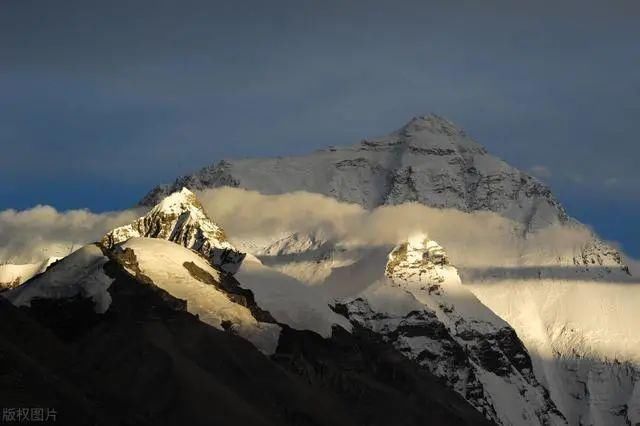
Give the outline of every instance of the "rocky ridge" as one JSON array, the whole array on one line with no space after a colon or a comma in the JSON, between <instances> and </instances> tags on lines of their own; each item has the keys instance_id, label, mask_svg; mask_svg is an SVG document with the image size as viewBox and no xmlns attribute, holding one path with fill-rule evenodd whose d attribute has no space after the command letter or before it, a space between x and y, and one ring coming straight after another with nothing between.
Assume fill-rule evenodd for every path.
<instances>
[{"instance_id":1,"label":"rocky ridge","mask_svg":"<svg viewBox=\"0 0 640 426\"><path fill-rule=\"evenodd\" d=\"M130 224L115 229L106 234L100 242L106 247L110 248L133 237L144 237L165 239L174 242L197 252L209 260L212 265L228 273L235 273L244 259L245 254L236 249L227 239L222 229L209 218L194 194L186 188L181 189L169 195L152 208L147 214Z\"/></svg>"},{"instance_id":2,"label":"rocky ridge","mask_svg":"<svg viewBox=\"0 0 640 426\"><path fill-rule=\"evenodd\" d=\"M399 245L390 253L385 271L386 279L376 288L368 290L358 297L341 301L337 307L354 323L378 333L407 357L426 370L440 378L489 419L499 424L566 424L566 421L551 399L547 391L535 378L529 354L513 329L494 314L461 285L456 269L451 265L443 248L423 235L418 235Z\"/></svg>"}]
</instances>

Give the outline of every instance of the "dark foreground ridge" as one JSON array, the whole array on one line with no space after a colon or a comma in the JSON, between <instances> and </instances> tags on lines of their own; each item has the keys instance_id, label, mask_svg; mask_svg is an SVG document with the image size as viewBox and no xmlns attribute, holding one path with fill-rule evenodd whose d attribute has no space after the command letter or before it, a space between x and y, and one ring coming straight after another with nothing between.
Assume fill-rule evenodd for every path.
<instances>
[{"instance_id":1,"label":"dark foreground ridge","mask_svg":"<svg viewBox=\"0 0 640 426\"><path fill-rule=\"evenodd\" d=\"M116 261L110 260L104 270L115 279L109 290L113 300L109 310L103 315L94 313L92 304L88 299L34 300L31 308L16 308L0 296L0 408L47 407L57 410L56 424L69 425L409 425L480 425L488 422L463 399L432 376L416 367L393 348L366 330L356 329L352 335L337 327L332 338L324 339L315 333L284 328L276 354L267 358L248 342L232 334L208 326L186 311L185 304L152 284L132 277Z\"/></svg>"}]
</instances>

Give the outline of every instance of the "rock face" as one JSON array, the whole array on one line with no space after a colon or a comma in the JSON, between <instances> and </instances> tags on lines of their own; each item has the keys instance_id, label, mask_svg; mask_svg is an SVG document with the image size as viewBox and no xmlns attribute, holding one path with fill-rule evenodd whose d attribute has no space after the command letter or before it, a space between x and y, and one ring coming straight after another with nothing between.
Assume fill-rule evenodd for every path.
<instances>
[{"instance_id":1,"label":"rock face","mask_svg":"<svg viewBox=\"0 0 640 426\"><path fill-rule=\"evenodd\" d=\"M145 215L131 224L114 229L104 236L101 242L105 247L110 248L133 237L145 237L165 239L184 246L199 253L209 260L212 265L232 274L236 272L245 256L228 242L222 229L208 217L194 194L186 188L182 189L168 196L162 200Z\"/></svg>"},{"instance_id":2,"label":"rock face","mask_svg":"<svg viewBox=\"0 0 640 426\"><path fill-rule=\"evenodd\" d=\"M461 285L456 269L451 265L443 248L421 235L416 235L407 242L399 245L390 253L385 271L386 279L376 288L367 290L359 297L342 301L337 308L355 324L373 331L427 371L439 377L489 419L499 424L566 424L566 420L553 403L548 393L536 379L528 353L512 328L493 313Z\"/></svg>"},{"instance_id":3,"label":"rock face","mask_svg":"<svg viewBox=\"0 0 640 426\"><path fill-rule=\"evenodd\" d=\"M400 129L384 137L365 140L353 146L321 150L307 156L226 161L206 167L193 174L179 178L173 184L156 187L140 203L151 206L172 192L184 187L198 190L222 186L232 186L255 190L268 194L284 193L299 190L319 193L370 208L386 204L397 204L412 201L435 207L453 208L465 211L487 210L496 212L523 224L526 231L562 222L568 220L565 211L544 184L493 156L449 121L432 114L413 119Z\"/></svg>"}]
</instances>

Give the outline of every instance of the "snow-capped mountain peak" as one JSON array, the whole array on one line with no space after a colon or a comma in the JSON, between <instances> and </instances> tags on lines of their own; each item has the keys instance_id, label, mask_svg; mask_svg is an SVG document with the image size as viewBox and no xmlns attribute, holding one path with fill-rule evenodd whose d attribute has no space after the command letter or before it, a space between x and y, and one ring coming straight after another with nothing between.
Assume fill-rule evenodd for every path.
<instances>
[{"instance_id":1,"label":"snow-capped mountain peak","mask_svg":"<svg viewBox=\"0 0 640 426\"><path fill-rule=\"evenodd\" d=\"M195 195L189 189L184 188L165 197L145 215L132 223L115 229L106 234L101 241L105 247L110 248L133 237L148 237L165 239L182 245L199 253L209 260L213 266L232 274L236 272L245 256L228 241L222 228L209 218Z\"/></svg>"},{"instance_id":2,"label":"snow-capped mountain peak","mask_svg":"<svg viewBox=\"0 0 640 426\"><path fill-rule=\"evenodd\" d=\"M426 273L433 270L437 267L444 267L449 264L449 260L443 248L436 242L429 239L425 234L419 233L410 237L406 242L399 245L389 254L389 260L386 266L386 275L390 278L406 279L410 277L414 277L419 280L425 280L433 277L421 277Z\"/></svg>"},{"instance_id":3,"label":"snow-capped mountain peak","mask_svg":"<svg viewBox=\"0 0 640 426\"><path fill-rule=\"evenodd\" d=\"M449 120L433 113L425 115L414 117L397 131L392 134L394 135L406 138L408 145L418 148L431 146L436 147L439 145L443 147L449 146L457 150L474 152L482 155L488 153L483 147L468 136L465 131Z\"/></svg>"},{"instance_id":4,"label":"snow-capped mountain peak","mask_svg":"<svg viewBox=\"0 0 640 426\"><path fill-rule=\"evenodd\" d=\"M141 205L154 205L166 195L183 187L202 189L224 186L240 187L268 194L278 194L299 191L305 191L327 195L342 201L359 204L367 208L407 202L416 202L434 207L453 208L465 211L492 211L522 224L524 232L566 222L568 218L563 208L543 183L493 156L458 127L449 121L434 114L430 114L412 119L398 130L384 136L365 139L353 145L320 150L304 156L257 159L227 160L207 166L192 174L178 178L173 184L157 186L141 201Z\"/></svg>"},{"instance_id":5,"label":"snow-capped mountain peak","mask_svg":"<svg viewBox=\"0 0 640 426\"><path fill-rule=\"evenodd\" d=\"M193 192L184 187L179 191L177 191L164 198L153 210L168 213L180 214L187 210L199 213L203 213L203 208L199 201Z\"/></svg>"},{"instance_id":6,"label":"snow-capped mountain peak","mask_svg":"<svg viewBox=\"0 0 640 426\"><path fill-rule=\"evenodd\" d=\"M483 304L462 284L456 268L451 264L443 247L423 234L416 234L394 248L389 255L385 270L385 278L356 297L341 301L339 307L352 322L380 334L406 356L448 384L488 418L498 424L565 425L566 421L547 392L540 384L534 374L531 359L523 344L510 326Z\"/></svg>"}]
</instances>

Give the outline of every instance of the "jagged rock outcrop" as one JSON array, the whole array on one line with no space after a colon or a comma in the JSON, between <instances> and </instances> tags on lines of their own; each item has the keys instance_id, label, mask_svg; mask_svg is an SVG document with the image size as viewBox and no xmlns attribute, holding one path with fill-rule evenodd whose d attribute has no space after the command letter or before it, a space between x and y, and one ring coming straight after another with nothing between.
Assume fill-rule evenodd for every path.
<instances>
[{"instance_id":1,"label":"jagged rock outcrop","mask_svg":"<svg viewBox=\"0 0 640 426\"><path fill-rule=\"evenodd\" d=\"M148 213L131 224L114 229L105 235L101 242L105 247L110 248L133 237L144 237L165 239L184 246L199 253L209 260L212 265L228 273L236 273L246 254L237 250L227 239L223 230L208 217L199 201L193 193L186 188L182 189L166 197L151 209Z\"/></svg>"}]
</instances>

